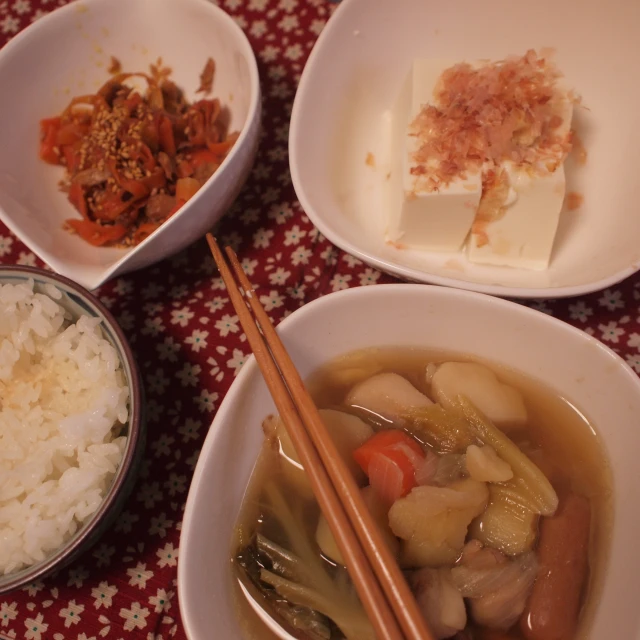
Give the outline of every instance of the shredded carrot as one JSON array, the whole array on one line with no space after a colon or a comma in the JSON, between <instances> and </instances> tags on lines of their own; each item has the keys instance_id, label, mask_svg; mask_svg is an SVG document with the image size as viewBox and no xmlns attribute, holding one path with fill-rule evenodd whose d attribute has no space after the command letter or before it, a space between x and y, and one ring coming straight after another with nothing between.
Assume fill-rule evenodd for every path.
<instances>
[{"instance_id":1,"label":"shredded carrot","mask_svg":"<svg viewBox=\"0 0 640 640\"><path fill-rule=\"evenodd\" d=\"M191 164L194 169L204 164L211 163L215 163L219 161L219 155L211 151L207 148L191 153Z\"/></svg>"},{"instance_id":2,"label":"shredded carrot","mask_svg":"<svg viewBox=\"0 0 640 640\"><path fill-rule=\"evenodd\" d=\"M140 243L155 231L160 225L160 223L144 223L139 226L136 231L135 234L136 243Z\"/></svg>"},{"instance_id":3,"label":"shredded carrot","mask_svg":"<svg viewBox=\"0 0 640 640\"><path fill-rule=\"evenodd\" d=\"M227 156L237 138L237 133L229 134L220 118L221 106L218 99L200 99L191 105L180 90L169 78L170 70L159 61L151 67L151 73L124 73L114 64L111 71L117 73L94 94L74 97L59 117L43 119L40 123L41 140L39 155L43 161L65 167L66 171L61 187L82 219L67 219L65 227L94 246L133 246L144 240L196 193ZM134 88L131 81L143 79L147 86L144 92ZM209 60L201 78L212 75L213 61Z\"/></svg>"},{"instance_id":4,"label":"shredded carrot","mask_svg":"<svg viewBox=\"0 0 640 640\"><path fill-rule=\"evenodd\" d=\"M56 145L57 134L60 128L60 118L43 119L40 124L41 137L40 154L40 158L46 162L57 165L60 161L60 152Z\"/></svg>"},{"instance_id":5,"label":"shredded carrot","mask_svg":"<svg viewBox=\"0 0 640 640\"><path fill-rule=\"evenodd\" d=\"M83 191L82 186L78 184L72 184L69 190L68 196L69 200L85 219L89 219L88 215L87 206Z\"/></svg>"},{"instance_id":6,"label":"shredded carrot","mask_svg":"<svg viewBox=\"0 0 640 640\"><path fill-rule=\"evenodd\" d=\"M82 220L72 219L67 221L67 225L82 238L91 244L97 246L101 246L120 239L127 233L127 228L121 224L105 225L87 220Z\"/></svg>"}]
</instances>

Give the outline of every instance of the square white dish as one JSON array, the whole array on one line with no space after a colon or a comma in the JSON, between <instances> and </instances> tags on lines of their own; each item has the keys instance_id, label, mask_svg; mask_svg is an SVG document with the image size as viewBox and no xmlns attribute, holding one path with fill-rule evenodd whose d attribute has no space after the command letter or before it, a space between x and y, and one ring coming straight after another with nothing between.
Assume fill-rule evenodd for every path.
<instances>
[{"instance_id":1,"label":"square white dish","mask_svg":"<svg viewBox=\"0 0 640 640\"><path fill-rule=\"evenodd\" d=\"M468 0L445 3L426 0L344 0L322 33L306 65L295 100L290 131L290 163L295 192L311 220L331 242L373 266L403 279L459 287L502 296L535 298L579 295L611 285L640 269L640 184L635 175L640 159L640 131L635 122L640 109L640 87L631 79L640 60L640 4L623 0L602 3L597 0L542 0L534 5L500 0L478 3ZM464 253L421 252L395 248L385 242L389 113L415 57L454 60L499 59L549 47L555 50L554 59L570 87L582 96L585 109L577 109L573 121L589 156L583 167L567 161L567 189L585 197L578 210L563 210L548 270L540 271L479 265L468 262ZM374 156L375 168L365 162L369 152Z\"/></svg>"}]
</instances>

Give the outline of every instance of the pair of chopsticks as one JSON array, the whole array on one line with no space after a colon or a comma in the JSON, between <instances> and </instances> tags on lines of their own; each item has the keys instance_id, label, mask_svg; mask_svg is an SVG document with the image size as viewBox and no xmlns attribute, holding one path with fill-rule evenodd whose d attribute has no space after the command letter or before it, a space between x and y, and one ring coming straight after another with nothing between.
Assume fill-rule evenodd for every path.
<instances>
[{"instance_id":1,"label":"pair of chopsticks","mask_svg":"<svg viewBox=\"0 0 640 640\"><path fill-rule=\"evenodd\" d=\"M232 249L227 246L226 251L231 269L212 234L207 234L207 241L254 355L282 420L309 479L315 496L335 538L361 601L380 640L434 640L402 573L379 532L362 498L360 490L337 451L303 382Z\"/></svg>"}]
</instances>

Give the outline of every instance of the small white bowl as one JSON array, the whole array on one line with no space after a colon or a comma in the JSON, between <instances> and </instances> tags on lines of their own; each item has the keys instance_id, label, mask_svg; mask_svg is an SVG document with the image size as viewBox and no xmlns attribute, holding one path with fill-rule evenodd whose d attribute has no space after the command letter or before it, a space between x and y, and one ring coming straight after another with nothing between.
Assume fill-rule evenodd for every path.
<instances>
[{"instance_id":1,"label":"small white bowl","mask_svg":"<svg viewBox=\"0 0 640 640\"><path fill-rule=\"evenodd\" d=\"M290 165L295 192L310 219L331 242L373 266L403 279L459 287L502 296L521 297L557 297L578 295L612 285L640 269L640 182L636 176L640 160L640 129L636 124L640 106L640 85L632 80L639 61L640 3L627 0L538 0L535 4L505 0L438 2L431 0L344 0L324 29L306 64L294 103L290 131ZM397 249L385 243L386 208L384 195L388 170L388 115L414 58L437 58L456 61L500 58L546 47L556 48L556 61L571 87L581 94L588 110L579 110L574 121L590 156L583 167L567 166L568 190L584 195L583 205L575 211L563 211L549 269L539 271L471 264L463 254L422 252ZM375 157L375 169L364 163L369 152Z\"/></svg>"},{"instance_id":2,"label":"small white bowl","mask_svg":"<svg viewBox=\"0 0 640 640\"><path fill-rule=\"evenodd\" d=\"M0 151L0 219L53 269L91 289L115 276L152 264L186 247L209 230L233 202L251 169L257 148L260 123L260 89L256 60L246 36L229 15L207 0L78 0L36 21L0 51L0 111L5 123ZM62 229L64 219L79 216L57 185L64 171L38 159L39 120L58 115L74 96L95 92L109 78L108 69L112 55L121 61L123 71L146 71L159 57L173 70L172 78L192 101L199 84L199 76L209 56L216 62L213 92L230 111L229 131L241 131L240 137L221 166L186 206L137 247L128 249L96 248Z\"/></svg>"},{"instance_id":3,"label":"small white bowl","mask_svg":"<svg viewBox=\"0 0 640 640\"><path fill-rule=\"evenodd\" d=\"M637 453L640 449L640 379L616 354L592 337L545 314L499 298L448 288L405 284L350 289L323 297L301 308L279 325L279 333L303 377L336 356L361 348L396 345L429 348L472 355L509 367L542 381L581 410L599 431L613 466L615 520L604 587L600 595L590 638L640 638L640 608L636 605L640 584L640 555L634 551L640 519L640 485L637 480ZM215 623L217 637L233 640L243 639L231 588L231 538L243 496L263 439L261 421L275 410L253 356L245 365L223 401L205 441L190 487L182 527L178 573L178 592L183 623L189 640L207 640ZM272 621L271 627L281 638L291 639Z\"/></svg>"}]
</instances>

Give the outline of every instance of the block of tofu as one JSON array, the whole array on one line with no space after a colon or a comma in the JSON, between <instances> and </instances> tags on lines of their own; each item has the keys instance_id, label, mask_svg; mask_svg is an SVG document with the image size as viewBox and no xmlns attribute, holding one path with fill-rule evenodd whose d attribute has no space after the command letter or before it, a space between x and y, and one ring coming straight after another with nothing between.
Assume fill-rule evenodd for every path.
<instances>
[{"instance_id":1,"label":"block of tofu","mask_svg":"<svg viewBox=\"0 0 640 640\"><path fill-rule=\"evenodd\" d=\"M410 134L410 126L425 104L432 103L434 89L443 71L455 63L451 61L427 60L414 60L412 68L396 101L392 115L392 140L391 147L392 161L388 225L386 236L388 242L404 247L433 251L460 251L471 227L482 192L481 172L466 175L466 179L455 179L447 186L433 192L421 187L418 175L429 172L430 167L417 163L414 157L418 142L416 136Z\"/></svg>"},{"instance_id":2,"label":"block of tofu","mask_svg":"<svg viewBox=\"0 0 640 640\"><path fill-rule=\"evenodd\" d=\"M503 205L501 217L483 224L481 233L471 233L467 244L469 261L475 263L516 267L534 270L543 270L548 268L565 194L565 172L561 163L552 171L543 170L534 173L518 168L507 162L503 166L510 183L509 193ZM559 100L558 114L563 120L558 130L558 136L566 135L570 130L573 108L571 102L567 98Z\"/></svg>"}]
</instances>

